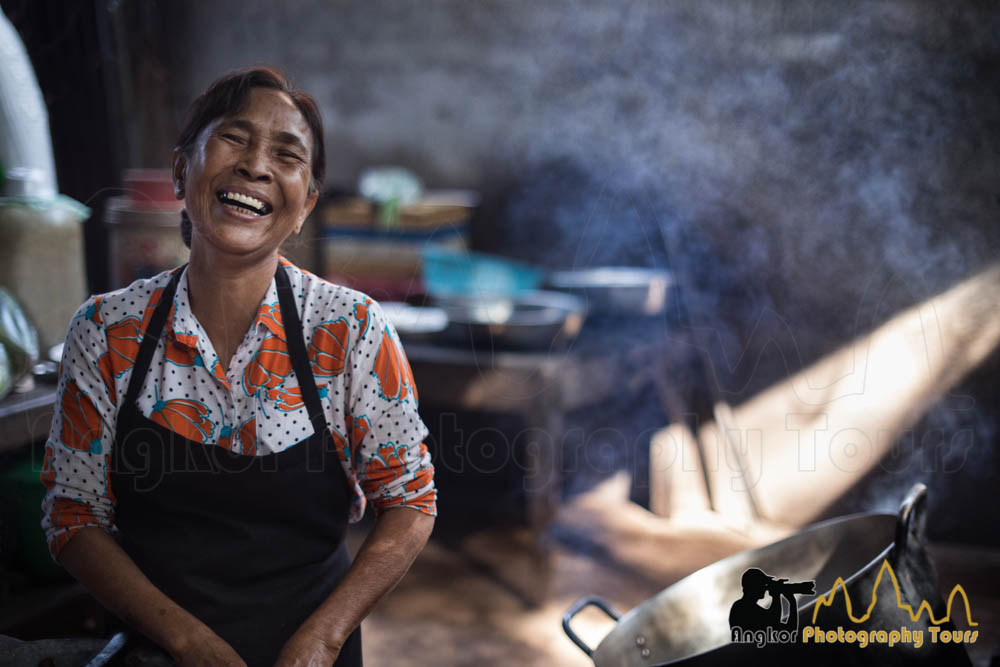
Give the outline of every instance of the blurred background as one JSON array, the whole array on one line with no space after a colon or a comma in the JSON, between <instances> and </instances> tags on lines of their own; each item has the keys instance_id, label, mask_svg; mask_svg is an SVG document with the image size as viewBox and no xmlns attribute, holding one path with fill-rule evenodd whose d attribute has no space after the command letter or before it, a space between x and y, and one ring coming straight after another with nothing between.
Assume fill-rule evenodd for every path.
<instances>
[{"instance_id":1,"label":"blurred background","mask_svg":"<svg viewBox=\"0 0 1000 667\"><path fill-rule=\"evenodd\" d=\"M928 485L928 536L959 582L974 560L997 564L999 509L991 497L999 476L1000 224L1000 8L986 1L781 2L431 1L418 3L220 0L210 2L1 0L0 7L24 44L47 112L58 192L77 202L80 270L68 317L87 293L111 290L174 260L176 205L155 192L156 170L166 169L186 108L211 81L228 70L260 63L280 68L318 100L324 115L328 164L323 201L289 255L306 268L416 309L396 321L417 379L438 473L442 512L434 544L372 626L369 656L394 645L378 630L433 602L419 596L445 585L432 575L462 562L477 585L514 597L477 612L482 631L462 640L465 654L486 662L590 661L563 638L538 640L526 628L553 623L572 598L597 589L626 609L700 566L823 519L855 512L892 512L916 481ZM563 319L536 340L429 337L416 315L433 305L463 323L430 272L446 263L460 283L494 260L494 273L552 287L557 272L623 266L643 270L646 310L569 287L587 306L582 324ZM387 204L358 194L364 170L390 164L418 180L419 194ZM44 409L13 413L5 456L23 455L45 429ZM47 318L27 269L4 278L33 321ZM58 343L59 325L40 332L44 347ZM979 609L1000 598L994 586L982 590ZM444 614L443 627L473 622ZM540 441L519 437L534 427L544 432ZM500 295L516 305L520 289ZM600 576L579 564L589 557ZM441 664L465 664L455 653Z\"/></svg>"}]
</instances>

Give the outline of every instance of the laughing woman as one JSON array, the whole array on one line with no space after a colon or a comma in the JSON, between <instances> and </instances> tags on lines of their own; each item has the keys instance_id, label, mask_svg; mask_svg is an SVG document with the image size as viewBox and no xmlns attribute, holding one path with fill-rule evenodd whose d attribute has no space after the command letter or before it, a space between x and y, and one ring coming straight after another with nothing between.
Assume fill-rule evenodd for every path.
<instances>
[{"instance_id":1,"label":"laughing woman","mask_svg":"<svg viewBox=\"0 0 1000 667\"><path fill-rule=\"evenodd\" d=\"M189 265L88 300L73 319L67 336L57 404L41 478L47 487L43 522L54 557L115 615L170 653L179 665L361 665L360 621L400 579L428 539L436 513L433 474L410 369L394 331L377 304L359 292L331 284L293 266L277 254L282 241L299 230L315 204L325 168L322 121L315 102L271 69L252 69L231 74L213 83L193 104L173 157L174 189L186 208L182 228L191 249ZM345 525L360 518L368 501L375 506L377 522L352 563L344 543Z\"/></svg>"}]
</instances>

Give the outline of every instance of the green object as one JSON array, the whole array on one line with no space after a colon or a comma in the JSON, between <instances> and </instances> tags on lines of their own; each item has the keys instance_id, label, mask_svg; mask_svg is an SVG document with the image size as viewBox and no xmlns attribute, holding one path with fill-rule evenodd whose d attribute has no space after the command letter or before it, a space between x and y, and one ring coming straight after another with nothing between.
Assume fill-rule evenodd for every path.
<instances>
[{"instance_id":1,"label":"green object","mask_svg":"<svg viewBox=\"0 0 1000 667\"><path fill-rule=\"evenodd\" d=\"M0 288L0 342L5 346L10 357L11 372L15 381L30 370L39 358L39 344L37 332L28 320L23 310L14 297L5 288Z\"/></svg>"},{"instance_id":2,"label":"green object","mask_svg":"<svg viewBox=\"0 0 1000 667\"><path fill-rule=\"evenodd\" d=\"M383 229L393 229L399 226L402 208L419 200L423 192L423 185L418 177L410 170L400 167L377 167L366 169L359 178L359 193L377 206L377 223Z\"/></svg>"},{"instance_id":3,"label":"green object","mask_svg":"<svg viewBox=\"0 0 1000 667\"><path fill-rule=\"evenodd\" d=\"M12 553L5 548L6 556L13 556L14 562L26 573L45 580L66 579L70 578L69 574L51 558L41 523L41 504L46 491L40 479L43 456L40 448L35 448L33 454L16 463L0 474L0 498L2 502L2 522L11 526L16 542Z\"/></svg>"},{"instance_id":4,"label":"green object","mask_svg":"<svg viewBox=\"0 0 1000 667\"><path fill-rule=\"evenodd\" d=\"M384 229L392 229L398 227L400 223L401 205L399 198L392 198L378 205L377 212L377 218L379 226Z\"/></svg>"},{"instance_id":5,"label":"green object","mask_svg":"<svg viewBox=\"0 0 1000 667\"><path fill-rule=\"evenodd\" d=\"M13 375L10 360L5 346L0 342L0 399L6 396L13 386Z\"/></svg>"}]
</instances>

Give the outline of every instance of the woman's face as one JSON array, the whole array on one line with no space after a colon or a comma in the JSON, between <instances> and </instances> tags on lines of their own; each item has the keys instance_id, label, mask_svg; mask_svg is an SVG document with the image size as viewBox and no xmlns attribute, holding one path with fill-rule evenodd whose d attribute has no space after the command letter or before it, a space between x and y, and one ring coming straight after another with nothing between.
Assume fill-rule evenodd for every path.
<instances>
[{"instance_id":1,"label":"woman's face","mask_svg":"<svg viewBox=\"0 0 1000 667\"><path fill-rule=\"evenodd\" d=\"M192 245L208 243L214 250L236 256L249 256L273 253L288 236L299 229L316 202L318 192L310 193L312 138L310 128L292 100L282 92L266 88L253 88L246 109L213 121L202 130L190 155L173 154L173 176L178 198L183 198L193 227Z\"/></svg>"}]
</instances>

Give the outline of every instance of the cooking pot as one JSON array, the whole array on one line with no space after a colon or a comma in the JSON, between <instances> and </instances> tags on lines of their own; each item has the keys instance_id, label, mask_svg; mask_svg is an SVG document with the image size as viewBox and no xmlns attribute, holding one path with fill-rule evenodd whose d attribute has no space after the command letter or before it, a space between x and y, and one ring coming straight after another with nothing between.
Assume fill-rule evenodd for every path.
<instances>
[{"instance_id":1,"label":"cooking pot","mask_svg":"<svg viewBox=\"0 0 1000 667\"><path fill-rule=\"evenodd\" d=\"M572 293L584 299L589 311L597 315L613 316L618 315L654 316L662 313L666 307L668 292L673 282L670 272L660 269L606 266L586 269L552 271L543 280L543 288Z\"/></svg>"},{"instance_id":2,"label":"cooking pot","mask_svg":"<svg viewBox=\"0 0 1000 667\"><path fill-rule=\"evenodd\" d=\"M939 591L937 574L923 544L926 488L919 483L906 495L898 514L859 514L823 522L776 543L731 556L691 574L622 616L605 601L592 595L576 601L563 617L564 632L600 667L643 667L654 665L808 664L812 667L823 665L971 665L968 655L962 644L932 642L929 626L954 631L951 622L933 624L925 609L916 621L900 604L909 605L916 611L926 599L937 621L947 614ZM742 596L741 577L750 567L793 582L815 581L815 591L828 597L842 578L835 597L814 613L820 596L797 598L798 636L792 643L733 643L729 622L730 606ZM899 630L922 631L922 646L901 642L892 646L874 641L863 648L857 643L802 643L806 627L828 630ZM588 606L596 606L618 622L594 650L576 635L570 624L575 615ZM953 613L959 618L965 611L961 596L956 596ZM853 620L845 603L845 590L852 603ZM870 618L860 621L871 603ZM897 583L898 601L892 584Z\"/></svg>"}]
</instances>

